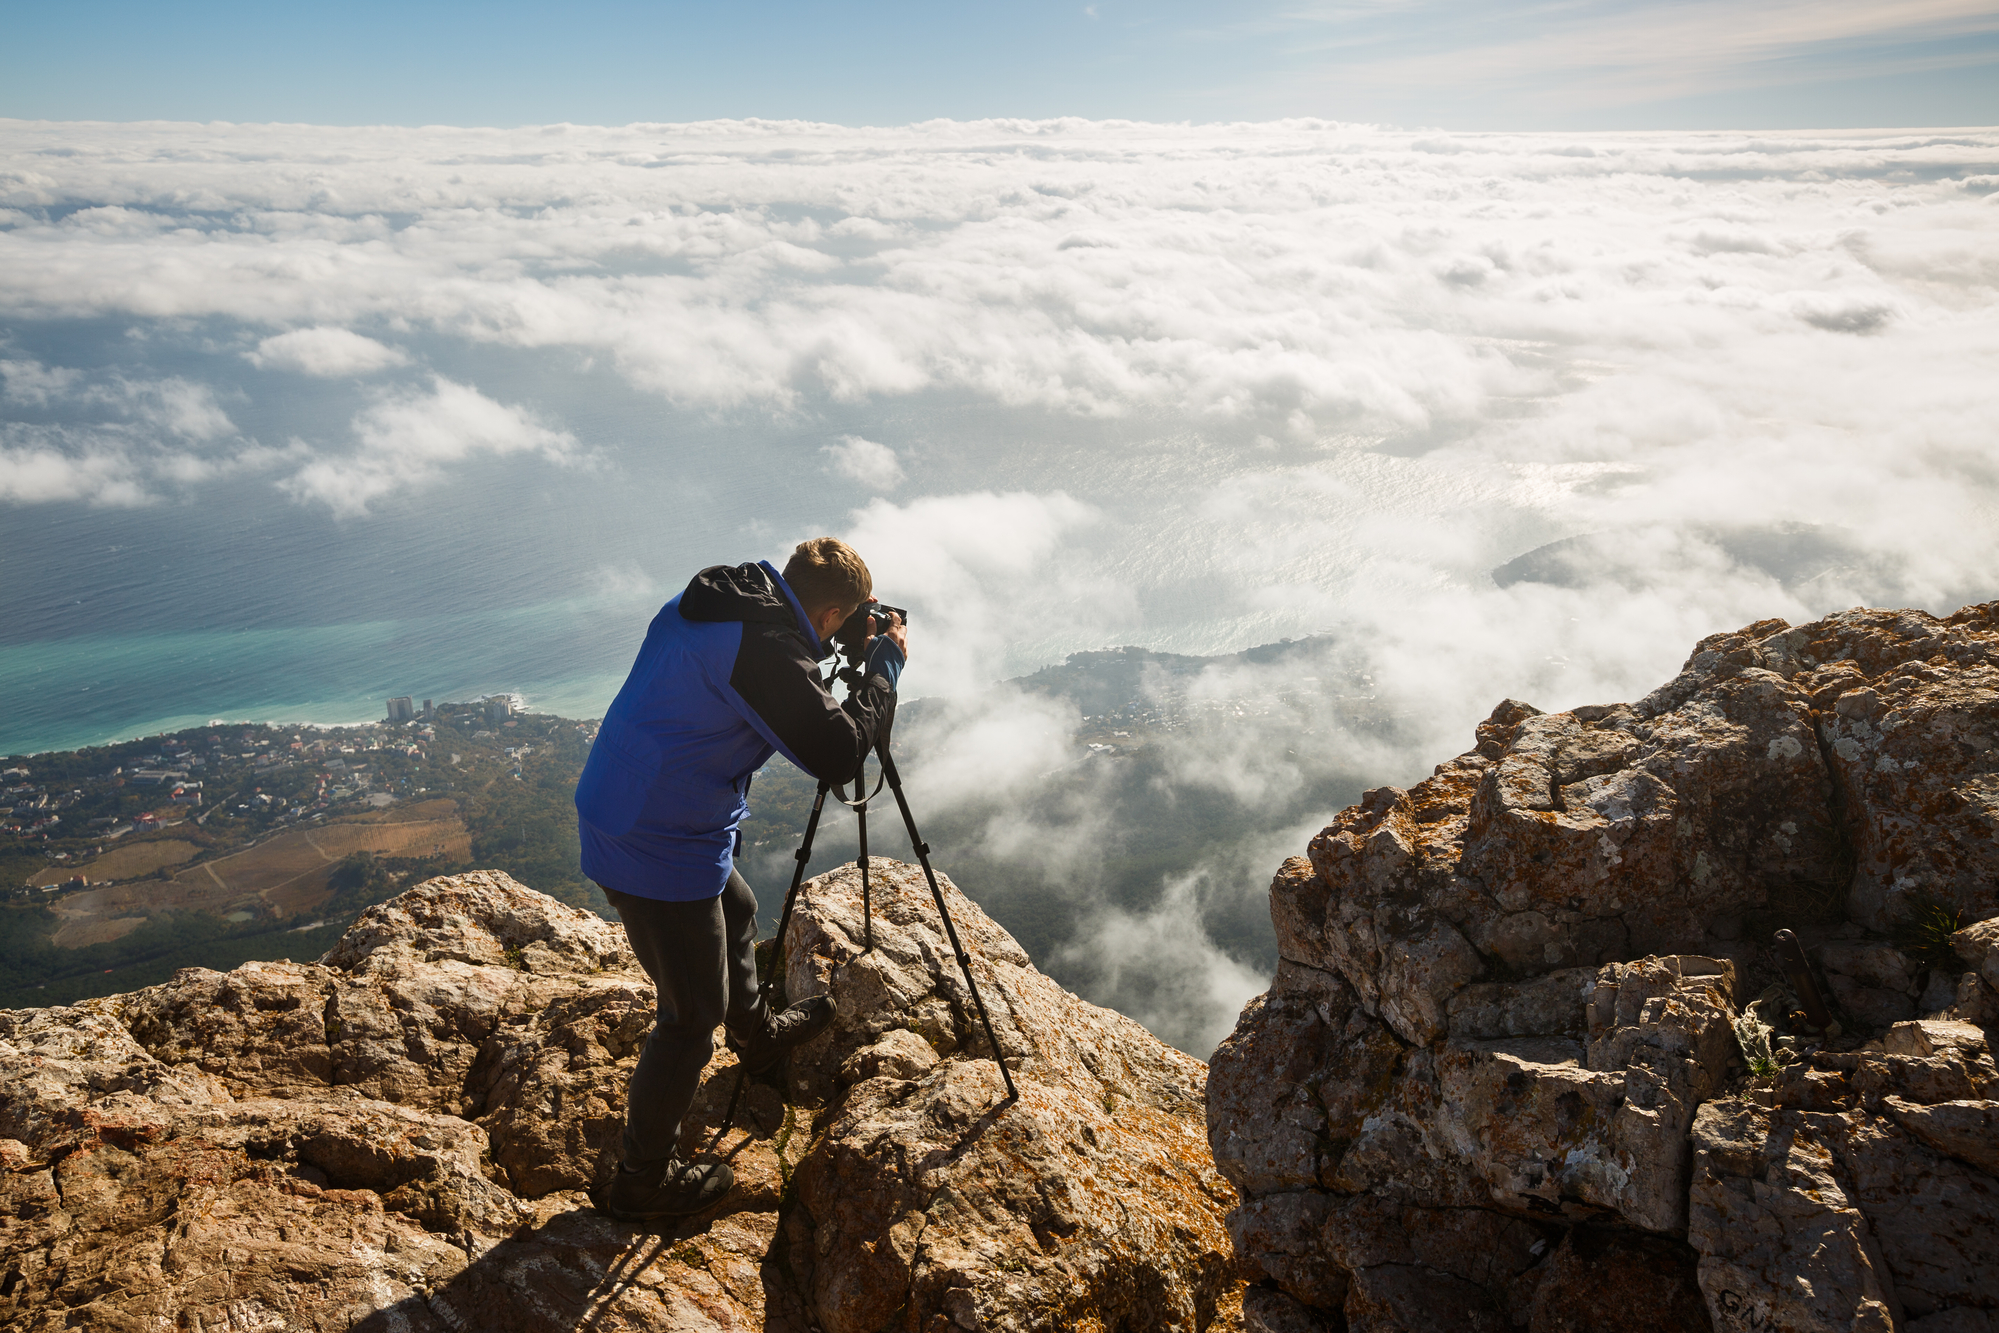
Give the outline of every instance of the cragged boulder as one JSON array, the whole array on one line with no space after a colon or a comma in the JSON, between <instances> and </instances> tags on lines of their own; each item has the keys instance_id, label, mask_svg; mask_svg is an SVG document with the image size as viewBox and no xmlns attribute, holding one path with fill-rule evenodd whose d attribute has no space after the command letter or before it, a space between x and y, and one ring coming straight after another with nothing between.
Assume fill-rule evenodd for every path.
<instances>
[{"instance_id":1,"label":"cragged boulder","mask_svg":"<svg viewBox=\"0 0 1999 1333\"><path fill-rule=\"evenodd\" d=\"M435 879L365 913L320 963L251 963L226 974L191 968L166 985L64 1008L0 1012L0 1303L7 1327L239 1327L340 1330L829 1330L896 1326L1238 1328L1240 1297L1222 1218L1230 1200L1201 1136L1205 1069L1122 1018L1063 993L966 897L944 884L1024 1096L1000 1107L996 1065L967 1025L963 992L920 875L884 860L875 874L880 949L857 964L846 946L861 910L849 870L807 884L786 963L794 994L828 987L842 998L843 1024L796 1059L797 1078L738 1081L736 1061L718 1044L683 1132L685 1151L715 1151L732 1163L739 1187L712 1212L663 1231L617 1224L590 1210L584 1191L615 1167L627 1081L652 1020L653 993L616 926L488 872Z\"/></svg>"},{"instance_id":2,"label":"cragged boulder","mask_svg":"<svg viewBox=\"0 0 1999 1333\"><path fill-rule=\"evenodd\" d=\"M1586 1041L1555 1034L1448 1040L1438 1058L1439 1102L1435 1134L1480 1175L1495 1201L1511 1209L1579 1220L1607 1219L1666 1233L1684 1227L1688 1134L1696 1107L1722 1085L1733 1044L1729 1023L1732 967L1708 958L1674 956L1605 966L1573 1001L1590 1015Z\"/></svg>"},{"instance_id":3,"label":"cragged boulder","mask_svg":"<svg viewBox=\"0 0 1999 1333\"><path fill-rule=\"evenodd\" d=\"M942 877L939 882L1020 1097L1011 1103L920 870L880 859L872 871L873 948L868 950L857 869L847 868L808 883L786 942L787 986L793 997L830 992L840 1008L835 1027L792 1057L800 1091L826 1100L820 1134L796 1170L799 1236L790 1258L827 1333L869 1333L885 1327L1198 1329L1233 1323L1241 1295L1223 1217L1233 1198L1205 1152L1205 1067L1119 1014L1084 1003L1035 970L1013 939Z\"/></svg>"},{"instance_id":4,"label":"cragged boulder","mask_svg":"<svg viewBox=\"0 0 1999 1333\"><path fill-rule=\"evenodd\" d=\"M1675 679L1638 702L1547 713L1508 699L1478 728L1477 745L1411 788L1370 791L1280 869L1270 891L1281 960L1270 990L1247 1007L1209 1072L1210 1143L1241 1200L1229 1219L1240 1257L1263 1280L1244 1306L1257 1319L1355 1329L1660 1327L1988 1329L1999 1308L1985 1276L1999 1261L1990 1129L1998 1112L1987 1029L1999 1012L1999 603L1940 619L1917 612L1854 611L1796 629L1774 620L1702 641ZM1843 1029L1809 1030L1765 944L1777 925L1797 927ZM1752 1073L1732 1029L1752 1002L1778 1023L1776 1045Z\"/></svg>"}]
</instances>

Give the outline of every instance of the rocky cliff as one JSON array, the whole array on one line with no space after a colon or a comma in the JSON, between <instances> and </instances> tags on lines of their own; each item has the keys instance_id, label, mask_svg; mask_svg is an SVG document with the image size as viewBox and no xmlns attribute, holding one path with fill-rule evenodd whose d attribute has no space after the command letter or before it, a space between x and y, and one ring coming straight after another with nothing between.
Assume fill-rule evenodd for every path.
<instances>
[{"instance_id":1,"label":"rocky cliff","mask_svg":"<svg viewBox=\"0 0 1999 1333\"><path fill-rule=\"evenodd\" d=\"M1245 1303L1249 1327L1274 1330L1904 1330L1908 1333L1999 1331L1999 1080L1991 1042L1999 998L1999 602L1938 619L1916 612L1854 611L1796 628L1775 620L1702 641L1677 677L1640 701L1550 714L1507 700L1478 729L1476 746L1413 787L1372 790L1283 866L1270 890L1281 968L1213 1057L1208 1130L1217 1165L1241 1193L1229 1223L1243 1261L1261 1281ZM1796 933L1825 999L1819 1013L1770 946L1779 928Z\"/></svg>"},{"instance_id":2,"label":"rocky cliff","mask_svg":"<svg viewBox=\"0 0 1999 1333\"><path fill-rule=\"evenodd\" d=\"M1205 1068L1118 1015L1080 1002L1037 972L1011 938L947 883L946 893L1022 1096L1007 1105L920 873L877 860L874 950L862 953L858 882L851 868L808 883L782 955L792 997L830 989L842 1007L839 1026L793 1056L789 1079L749 1083L733 1118L723 1123L737 1071L726 1052L710 1063L686 1136L732 1161L740 1189L713 1212L658 1235L594 1215L582 1192L613 1169L626 1085L654 1000L617 927L490 873L435 879L365 913L320 963L252 963L227 974L190 969L165 986L63 1008L0 1011L0 1305L8 1329L561 1330L1199 1329L1239 1327L1240 1295L1223 1220L1234 1196L1212 1167L1204 1137Z\"/></svg>"}]
</instances>

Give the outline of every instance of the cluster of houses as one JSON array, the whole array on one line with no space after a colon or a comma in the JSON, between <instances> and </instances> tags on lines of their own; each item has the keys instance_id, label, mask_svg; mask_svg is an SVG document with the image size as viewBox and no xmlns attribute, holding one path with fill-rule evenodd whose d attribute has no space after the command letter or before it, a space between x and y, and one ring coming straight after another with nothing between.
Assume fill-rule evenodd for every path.
<instances>
[{"instance_id":1,"label":"cluster of houses","mask_svg":"<svg viewBox=\"0 0 1999 1333\"><path fill-rule=\"evenodd\" d=\"M26 768L14 767L0 773L0 805L0 814L11 817L0 829L18 835L45 835L62 821L59 813L83 798L80 790L57 792L28 780L32 775Z\"/></svg>"},{"instance_id":2,"label":"cluster of houses","mask_svg":"<svg viewBox=\"0 0 1999 1333\"><path fill-rule=\"evenodd\" d=\"M437 737L439 721L504 728L516 726L517 697L502 695L436 709L425 699L420 713L407 696L388 701L389 727L376 723L322 730L214 722L176 737L161 736L141 744L120 745L113 752L118 765L90 777L86 790L63 792L35 783L28 768L17 765L0 772L0 832L57 844L46 852L57 863L88 859L94 847L73 845L87 838L99 853L114 839L191 820L196 824L246 814L283 824L315 817L344 799L366 798L380 805L392 799L382 788L404 785L395 775L403 766L391 763L387 775L366 756L377 753L422 760ZM533 747L521 745L506 752L516 778ZM72 815L72 827L63 827L59 811L86 799L90 805ZM90 881L80 874L46 889L78 888ZM302 778L269 782L283 771L302 769ZM130 807L141 802L151 807L134 815Z\"/></svg>"}]
</instances>

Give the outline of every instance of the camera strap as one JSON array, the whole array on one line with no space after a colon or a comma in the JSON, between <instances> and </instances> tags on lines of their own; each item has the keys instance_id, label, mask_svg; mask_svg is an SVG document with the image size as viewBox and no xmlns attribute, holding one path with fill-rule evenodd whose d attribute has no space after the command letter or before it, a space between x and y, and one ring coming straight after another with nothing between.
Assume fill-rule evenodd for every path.
<instances>
[{"instance_id":1,"label":"camera strap","mask_svg":"<svg viewBox=\"0 0 1999 1333\"><path fill-rule=\"evenodd\" d=\"M860 790L864 783L864 775L857 773L854 785L858 800L847 800L845 793L846 784L831 784L831 790L837 800L850 808L859 809L864 808L882 789L886 781L885 771L878 779L873 790L865 795L860 795Z\"/></svg>"}]
</instances>

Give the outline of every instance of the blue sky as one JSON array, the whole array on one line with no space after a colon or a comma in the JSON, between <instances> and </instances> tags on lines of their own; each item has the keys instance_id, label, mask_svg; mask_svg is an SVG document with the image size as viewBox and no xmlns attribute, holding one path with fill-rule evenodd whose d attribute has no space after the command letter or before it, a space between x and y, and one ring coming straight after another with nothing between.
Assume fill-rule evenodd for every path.
<instances>
[{"instance_id":1,"label":"blue sky","mask_svg":"<svg viewBox=\"0 0 1999 1333\"><path fill-rule=\"evenodd\" d=\"M1999 5L1986 0L1674 0L1502 0L1298 0L1294 3L1018 3L1007 5L788 2L741 5L586 0L582 3L204 3L176 6L115 0L9 1L0 60L0 116L15 118L488 125L565 122L597 124L755 117L882 125L945 118L1070 116L1204 122L1306 116L1459 129L1658 129L1942 126L1999 124Z\"/></svg>"}]
</instances>

